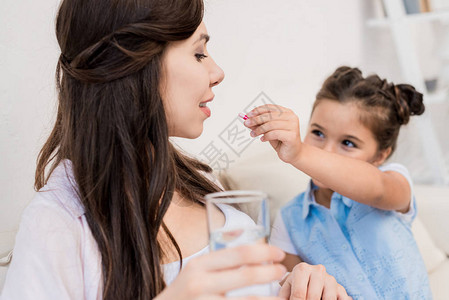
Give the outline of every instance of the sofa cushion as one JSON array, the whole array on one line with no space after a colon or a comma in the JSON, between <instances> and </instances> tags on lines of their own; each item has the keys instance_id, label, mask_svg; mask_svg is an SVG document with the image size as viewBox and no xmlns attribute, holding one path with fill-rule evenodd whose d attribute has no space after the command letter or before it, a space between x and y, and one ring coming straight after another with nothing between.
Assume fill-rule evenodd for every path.
<instances>
[{"instance_id":1,"label":"sofa cushion","mask_svg":"<svg viewBox=\"0 0 449 300\"><path fill-rule=\"evenodd\" d=\"M449 186L444 186L416 185L414 192L417 199L419 217L424 223L436 245L445 252L445 254L449 256Z\"/></svg>"},{"instance_id":2,"label":"sofa cushion","mask_svg":"<svg viewBox=\"0 0 449 300\"><path fill-rule=\"evenodd\" d=\"M437 269L443 262L447 260L447 257L443 251L436 246L431 236L426 228L423 224L419 216L412 222L412 231L425 264L428 273L430 273Z\"/></svg>"},{"instance_id":3,"label":"sofa cushion","mask_svg":"<svg viewBox=\"0 0 449 300\"><path fill-rule=\"evenodd\" d=\"M449 288L448 284L449 276L449 261L448 259L431 273L429 275L429 279L432 292L435 300L445 300L449 299Z\"/></svg>"},{"instance_id":4,"label":"sofa cushion","mask_svg":"<svg viewBox=\"0 0 449 300\"><path fill-rule=\"evenodd\" d=\"M4 262L8 261L8 256L13 247L16 233L16 231L6 231L4 232L0 232L0 292L2 289L6 275L8 265L3 265L1 262L6 261Z\"/></svg>"}]
</instances>

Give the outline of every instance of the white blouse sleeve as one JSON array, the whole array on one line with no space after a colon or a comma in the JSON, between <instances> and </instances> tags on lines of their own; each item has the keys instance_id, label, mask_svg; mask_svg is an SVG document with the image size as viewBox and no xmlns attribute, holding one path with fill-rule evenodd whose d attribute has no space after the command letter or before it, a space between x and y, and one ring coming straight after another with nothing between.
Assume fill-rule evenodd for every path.
<instances>
[{"instance_id":1,"label":"white blouse sleeve","mask_svg":"<svg viewBox=\"0 0 449 300\"><path fill-rule=\"evenodd\" d=\"M62 300L67 299L84 299L84 289L83 278L80 222L57 204L46 203L35 201L25 209L17 236L11 264L8 270L4 287L0 299L5 300L24 300L31 299L35 300L54 299Z\"/></svg>"}]
</instances>

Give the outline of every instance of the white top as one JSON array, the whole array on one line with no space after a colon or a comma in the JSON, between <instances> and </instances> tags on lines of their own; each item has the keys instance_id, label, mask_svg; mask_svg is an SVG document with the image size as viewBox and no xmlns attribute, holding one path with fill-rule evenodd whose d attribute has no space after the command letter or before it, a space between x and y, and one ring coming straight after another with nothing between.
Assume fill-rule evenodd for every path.
<instances>
[{"instance_id":1,"label":"white top","mask_svg":"<svg viewBox=\"0 0 449 300\"><path fill-rule=\"evenodd\" d=\"M225 224L223 229L229 229L243 227L247 224L254 225L254 222L249 216L233 207L228 205L222 204L217 205L223 213L225 217ZM176 261L171 263L165 264L163 266L164 274L164 278L167 285L171 283L175 279L179 272L180 261ZM203 248L203 249L192 255L183 259L183 267L193 258L204 254L209 252L209 245Z\"/></svg>"},{"instance_id":2,"label":"white top","mask_svg":"<svg viewBox=\"0 0 449 300\"><path fill-rule=\"evenodd\" d=\"M297 256L299 255L290 238L288 231L284 222L280 210L276 216L274 223L273 222L270 238L270 244L274 245L280 248L287 253L292 254ZM398 216L408 223L410 223L415 215L416 214L413 193L413 188L412 181L408 172L402 165L395 163L389 163L378 168L383 172L390 171L394 171L399 173L406 178L412 190L411 192L410 209L405 213L397 212ZM314 195L312 192L311 196L315 202Z\"/></svg>"},{"instance_id":3,"label":"white top","mask_svg":"<svg viewBox=\"0 0 449 300\"><path fill-rule=\"evenodd\" d=\"M46 185L35 196L29 205L24 211L16 239L12 262L9 268L3 290L0 296L1 300L15 300L82 299L90 300L97 299L102 299L102 274L101 257L85 217L83 208L77 195L70 161L66 160L55 169ZM227 224L235 224L250 219L247 215L229 206L222 208ZM163 265L166 283L172 282L179 272L179 261ZM208 246L197 253L184 259L183 266L192 258L208 252Z\"/></svg>"}]
</instances>

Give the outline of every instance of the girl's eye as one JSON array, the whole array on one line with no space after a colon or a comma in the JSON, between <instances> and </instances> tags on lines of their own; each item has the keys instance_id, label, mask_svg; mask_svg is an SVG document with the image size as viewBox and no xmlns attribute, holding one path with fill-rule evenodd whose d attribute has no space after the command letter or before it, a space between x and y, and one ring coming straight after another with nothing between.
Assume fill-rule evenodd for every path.
<instances>
[{"instance_id":1,"label":"girl's eye","mask_svg":"<svg viewBox=\"0 0 449 300\"><path fill-rule=\"evenodd\" d=\"M341 143L345 146L351 148L357 148L357 145L352 142L348 140L345 140Z\"/></svg>"},{"instance_id":2,"label":"girl's eye","mask_svg":"<svg viewBox=\"0 0 449 300\"><path fill-rule=\"evenodd\" d=\"M321 131L314 129L316 130L312 130L312 134L317 135L315 136L319 137L323 138L324 136L324 135Z\"/></svg>"},{"instance_id":3,"label":"girl's eye","mask_svg":"<svg viewBox=\"0 0 449 300\"><path fill-rule=\"evenodd\" d=\"M200 62L202 60L208 57L209 56L205 56L207 55L200 53L196 53L198 54L195 54L196 59Z\"/></svg>"}]
</instances>

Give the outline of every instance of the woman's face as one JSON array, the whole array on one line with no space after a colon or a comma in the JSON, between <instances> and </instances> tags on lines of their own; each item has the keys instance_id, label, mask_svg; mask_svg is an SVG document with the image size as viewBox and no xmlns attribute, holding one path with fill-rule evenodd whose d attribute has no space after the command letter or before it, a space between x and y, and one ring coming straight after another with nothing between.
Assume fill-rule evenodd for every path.
<instances>
[{"instance_id":1,"label":"woman's face","mask_svg":"<svg viewBox=\"0 0 449 300\"><path fill-rule=\"evenodd\" d=\"M203 123L211 114L210 108L206 104L214 99L212 88L220 83L224 77L224 72L214 61L208 52L206 46L209 39L205 25L202 22L193 35L189 38L185 40L169 43L162 58L162 69L161 92L168 123L170 136L189 138L196 138L203 132Z\"/></svg>"}]
</instances>

